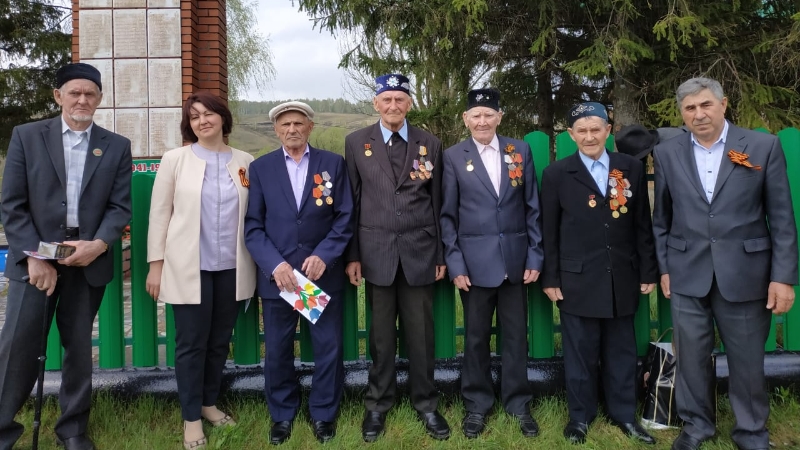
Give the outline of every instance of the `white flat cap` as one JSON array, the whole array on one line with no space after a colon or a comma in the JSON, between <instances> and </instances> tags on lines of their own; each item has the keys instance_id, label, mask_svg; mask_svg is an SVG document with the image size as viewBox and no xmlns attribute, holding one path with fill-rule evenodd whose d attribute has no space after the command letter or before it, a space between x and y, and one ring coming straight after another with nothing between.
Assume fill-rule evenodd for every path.
<instances>
[{"instance_id":1,"label":"white flat cap","mask_svg":"<svg viewBox=\"0 0 800 450\"><path fill-rule=\"evenodd\" d=\"M269 111L270 120L274 123L281 114L290 111L295 111L300 112L306 116L311 120L313 120L315 114L312 108L306 103L295 101L288 101L290 102L285 102L276 106Z\"/></svg>"}]
</instances>

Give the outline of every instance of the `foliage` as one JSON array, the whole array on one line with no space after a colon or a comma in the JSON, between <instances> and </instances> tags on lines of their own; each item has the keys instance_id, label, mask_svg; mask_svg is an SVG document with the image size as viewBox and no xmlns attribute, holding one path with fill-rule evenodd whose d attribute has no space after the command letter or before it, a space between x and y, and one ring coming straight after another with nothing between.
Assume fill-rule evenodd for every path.
<instances>
[{"instance_id":1,"label":"foliage","mask_svg":"<svg viewBox=\"0 0 800 450\"><path fill-rule=\"evenodd\" d=\"M0 95L0 151L3 155L7 150L12 130L17 125L34 120L58 115L58 108L53 97L53 90L56 70L71 60L71 38L69 29L71 16L71 8L58 6L44 0L0 0Z\"/></svg>"},{"instance_id":2,"label":"foliage","mask_svg":"<svg viewBox=\"0 0 800 450\"><path fill-rule=\"evenodd\" d=\"M709 76L720 80L729 98L729 118L745 127L765 127L773 131L800 124L800 58L800 4L795 0L738 0L734 2L690 2L686 0L600 0L593 2L566 2L555 0L433 0L422 2L399 2L395 0L296 0L299 7L316 20L316 25L333 33L349 33L357 37L341 60L341 66L375 75L392 71L404 72L412 78L417 109L408 116L439 136L447 145L463 138L466 132L459 118L468 89L492 84L502 90L505 115L499 132L519 136L535 128L551 135L564 127L564 114L576 101L597 100L611 107L616 126L637 122L653 127L680 123L673 92L682 81L694 76Z\"/></svg>"},{"instance_id":3,"label":"foliage","mask_svg":"<svg viewBox=\"0 0 800 450\"><path fill-rule=\"evenodd\" d=\"M249 87L254 86L261 93L276 72L272 64L272 56L269 50L269 41L256 30L257 18L256 10L257 6L256 0L226 0L227 30L228 96L230 101L237 102Z\"/></svg>"}]
</instances>

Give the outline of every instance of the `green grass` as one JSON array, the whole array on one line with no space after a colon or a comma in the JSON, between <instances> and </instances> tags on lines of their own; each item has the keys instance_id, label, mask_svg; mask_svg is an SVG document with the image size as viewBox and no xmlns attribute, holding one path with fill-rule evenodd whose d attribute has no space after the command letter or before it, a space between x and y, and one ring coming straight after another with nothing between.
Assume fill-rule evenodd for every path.
<instances>
[{"instance_id":1,"label":"green grass","mask_svg":"<svg viewBox=\"0 0 800 450\"><path fill-rule=\"evenodd\" d=\"M323 447L340 449L361 448L374 450L421 449L506 449L527 448L542 449L621 450L640 449L667 450L679 430L652 432L658 442L656 446L645 446L629 439L601 417L591 425L587 442L584 446L572 446L563 439L562 431L567 419L566 403L561 396L536 399L533 412L543 431L539 437L528 439L522 437L515 421L500 411L490 415L486 433L476 440L467 440L461 432L460 423L465 411L459 398L443 397L440 409L451 425L453 433L448 441L441 442L428 438L406 398L388 414L386 434L373 444L366 444L361 440L360 425L363 415L363 406L360 395L347 397L343 402L335 439ZM127 401L105 394L95 396L88 432L99 448L104 450L181 449L182 423L177 401L146 396ZM228 397L219 403L222 409L231 413L239 425L230 429L213 429L206 424L205 430L209 440L209 449L269 449L269 416L263 400L252 398ZM768 424L775 449L799 449L800 445L797 431L800 427L800 406L797 395L784 390L775 392L772 401L772 414ZM727 397L719 397L718 435L704 446L703 450L737 450L729 436L733 420ZM320 447L313 435L304 403L290 439L281 449L303 449ZM40 449L55 448L54 426L58 411L56 399L46 401L40 438ZM27 428L16 448L30 448L33 407L27 405L18 418Z\"/></svg>"}]
</instances>

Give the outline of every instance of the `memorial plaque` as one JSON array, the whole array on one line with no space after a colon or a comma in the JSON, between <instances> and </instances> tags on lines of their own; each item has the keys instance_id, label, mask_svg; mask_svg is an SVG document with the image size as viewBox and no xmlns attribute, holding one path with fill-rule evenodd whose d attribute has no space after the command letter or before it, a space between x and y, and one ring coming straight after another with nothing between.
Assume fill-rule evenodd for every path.
<instances>
[{"instance_id":1,"label":"memorial plaque","mask_svg":"<svg viewBox=\"0 0 800 450\"><path fill-rule=\"evenodd\" d=\"M114 55L116 58L125 57L147 57L147 43L146 10L141 10L114 10Z\"/></svg>"},{"instance_id":2,"label":"memorial plaque","mask_svg":"<svg viewBox=\"0 0 800 450\"><path fill-rule=\"evenodd\" d=\"M110 131L115 131L115 125L114 121L115 113L114 109L97 109L93 117L93 120L95 124Z\"/></svg>"},{"instance_id":3,"label":"memorial plaque","mask_svg":"<svg viewBox=\"0 0 800 450\"><path fill-rule=\"evenodd\" d=\"M148 0L148 8L180 8L180 0Z\"/></svg>"},{"instance_id":4,"label":"memorial plaque","mask_svg":"<svg viewBox=\"0 0 800 450\"><path fill-rule=\"evenodd\" d=\"M143 8L147 6L147 0L113 0L114 8Z\"/></svg>"},{"instance_id":5,"label":"memorial plaque","mask_svg":"<svg viewBox=\"0 0 800 450\"><path fill-rule=\"evenodd\" d=\"M79 33L79 41L80 55L81 59L108 58L112 57L112 10L79 10L79 17L80 26Z\"/></svg>"},{"instance_id":6,"label":"memorial plaque","mask_svg":"<svg viewBox=\"0 0 800 450\"><path fill-rule=\"evenodd\" d=\"M180 57L173 59L152 59L148 61L149 67L148 73L149 85L149 105L152 107L180 107L182 104L182 66Z\"/></svg>"},{"instance_id":7,"label":"memorial plaque","mask_svg":"<svg viewBox=\"0 0 800 450\"><path fill-rule=\"evenodd\" d=\"M171 10L154 10L148 11L148 24L147 28L148 38L148 57L181 57L181 18L179 9L173 9Z\"/></svg>"},{"instance_id":8,"label":"memorial plaque","mask_svg":"<svg viewBox=\"0 0 800 450\"><path fill-rule=\"evenodd\" d=\"M103 85L103 98L98 108L112 108L114 104L113 97L114 88L113 71L113 61L110 59L105 59L103 60L86 60L81 62L94 66L101 74L101 82Z\"/></svg>"},{"instance_id":9,"label":"memorial plaque","mask_svg":"<svg viewBox=\"0 0 800 450\"><path fill-rule=\"evenodd\" d=\"M144 59L140 60L115 60L114 97L116 107L146 107L148 96L147 69L147 60Z\"/></svg>"},{"instance_id":10,"label":"memorial plaque","mask_svg":"<svg viewBox=\"0 0 800 450\"><path fill-rule=\"evenodd\" d=\"M180 127L182 112L181 108L151 108L149 114L149 135L150 139L149 144L149 156L160 156L170 149L181 147L183 143Z\"/></svg>"},{"instance_id":11,"label":"memorial plaque","mask_svg":"<svg viewBox=\"0 0 800 450\"><path fill-rule=\"evenodd\" d=\"M112 0L79 0L79 10L82 10L90 8L112 8Z\"/></svg>"},{"instance_id":12,"label":"memorial plaque","mask_svg":"<svg viewBox=\"0 0 800 450\"><path fill-rule=\"evenodd\" d=\"M116 109L116 133L123 135L131 140L131 151L133 157L141 157L148 156L148 146L149 142L148 135L148 110L145 108L134 108L130 109Z\"/></svg>"}]
</instances>

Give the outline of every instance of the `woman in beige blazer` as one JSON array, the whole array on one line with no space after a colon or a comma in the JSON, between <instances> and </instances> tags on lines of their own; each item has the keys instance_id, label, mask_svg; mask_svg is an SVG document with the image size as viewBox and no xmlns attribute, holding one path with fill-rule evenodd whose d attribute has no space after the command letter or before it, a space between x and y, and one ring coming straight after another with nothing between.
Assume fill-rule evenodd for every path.
<instances>
[{"instance_id":1,"label":"woman in beige blazer","mask_svg":"<svg viewBox=\"0 0 800 450\"><path fill-rule=\"evenodd\" d=\"M230 416L217 409L216 404L233 328L239 312L239 301L249 299L254 295L256 280L255 265L244 244L243 230L248 198L248 170L253 158L250 154L228 147L223 140L232 130L232 116L226 105L216 96L202 92L191 95L184 104L181 128L183 139L193 144L166 152L163 156L153 187L149 221L148 248L149 271L146 283L147 291L153 298L173 305L176 335L175 369L184 425L184 449L195 450L206 448L206 439L202 429L201 416L215 426L236 424Z\"/></svg>"}]
</instances>

